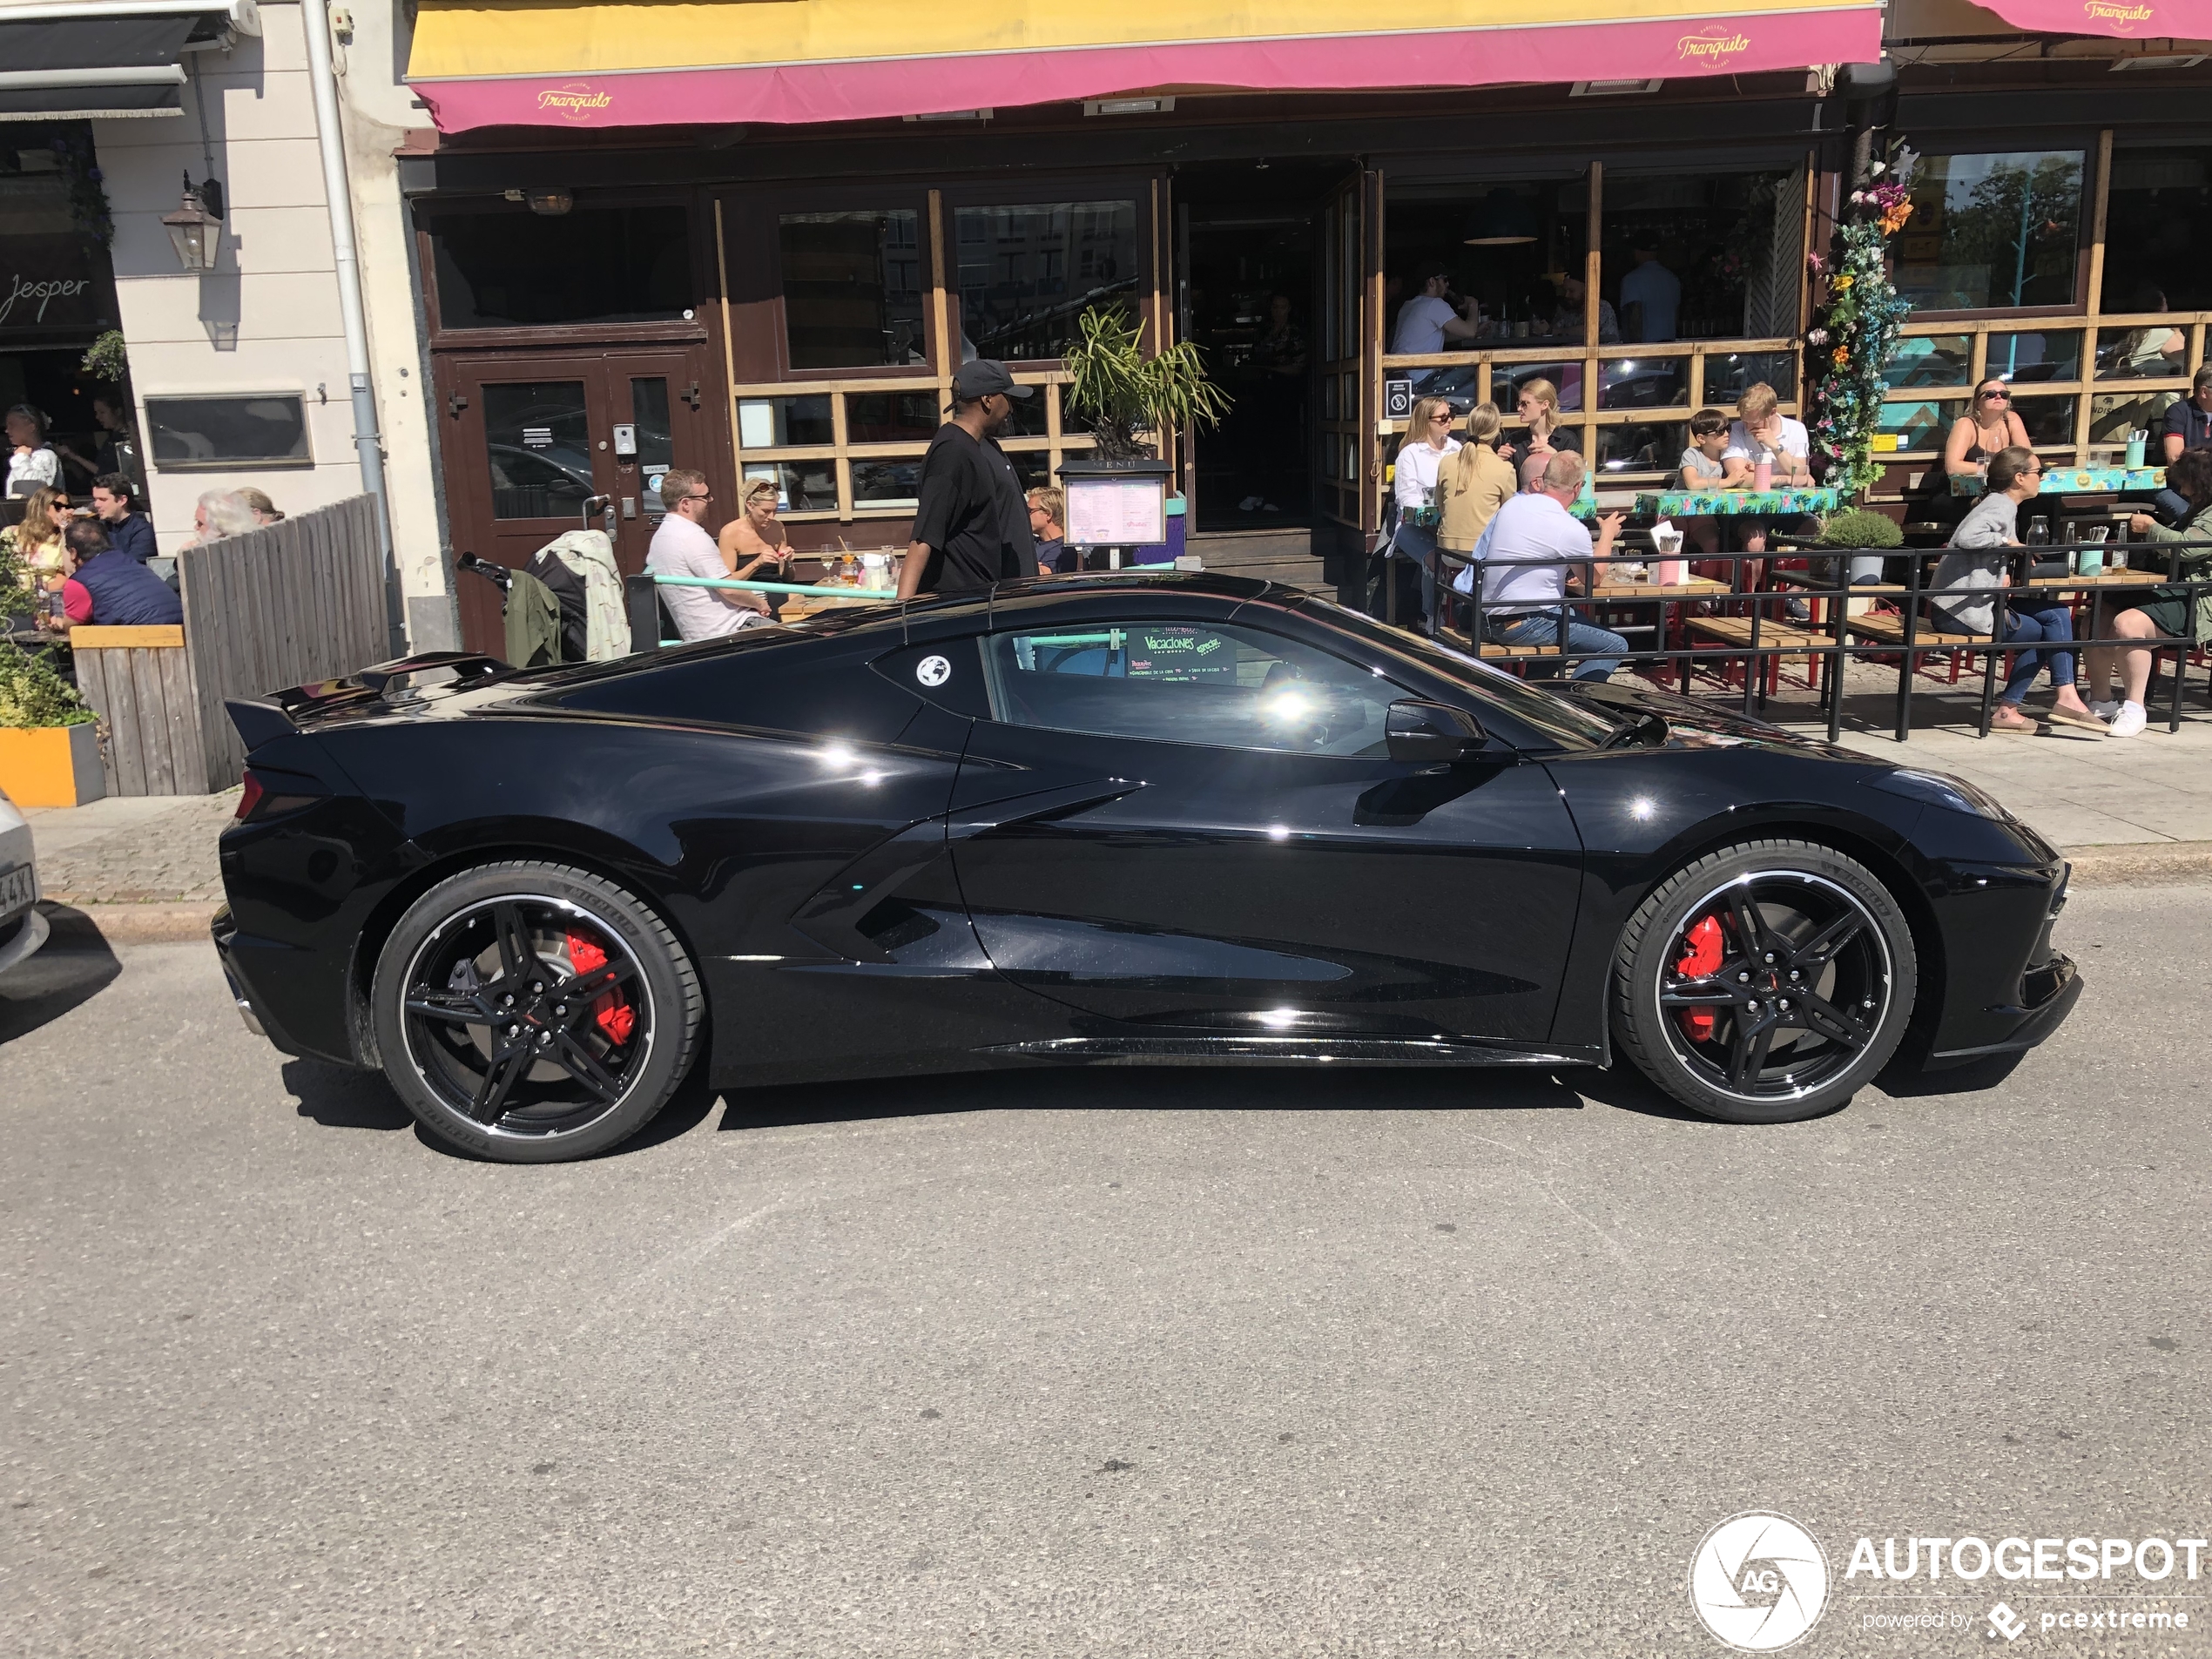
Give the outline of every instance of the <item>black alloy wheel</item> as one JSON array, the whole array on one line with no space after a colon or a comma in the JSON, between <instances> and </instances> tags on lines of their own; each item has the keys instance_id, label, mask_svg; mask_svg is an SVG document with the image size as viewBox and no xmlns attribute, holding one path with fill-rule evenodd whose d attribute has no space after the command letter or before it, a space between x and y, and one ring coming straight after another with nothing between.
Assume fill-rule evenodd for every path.
<instances>
[{"instance_id":1,"label":"black alloy wheel","mask_svg":"<svg viewBox=\"0 0 2212 1659\"><path fill-rule=\"evenodd\" d=\"M500 1162L542 1162L589 1156L636 1133L673 1095L692 1058L702 1003L695 972L668 927L630 894L589 873L549 864L515 862L483 867L443 881L409 908L381 950L371 998L385 1074L420 1120L440 1138Z\"/></svg>"},{"instance_id":2,"label":"black alloy wheel","mask_svg":"<svg viewBox=\"0 0 2212 1659\"><path fill-rule=\"evenodd\" d=\"M1614 1020L1616 1040L1644 1074L1676 1100L1706 1116L1747 1123L1796 1121L1831 1110L1879 1071L1904 1037L1917 988L1917 959L1908 923L1890 892L1865 867L1831 849L1804 842L1770 841L1731 847L1702 859L1659 886L1625 928L1615 963Z\"/></svg>"}]
</instances>

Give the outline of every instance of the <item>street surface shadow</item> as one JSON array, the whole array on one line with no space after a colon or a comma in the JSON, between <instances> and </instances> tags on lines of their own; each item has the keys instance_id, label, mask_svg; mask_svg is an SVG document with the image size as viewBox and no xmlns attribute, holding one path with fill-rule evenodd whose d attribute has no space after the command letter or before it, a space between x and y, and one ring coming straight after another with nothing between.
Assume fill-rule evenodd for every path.
<instances>
[{"instance_id":1,"label":"street surface shadow","mask_svg":"<svg viewBox=\"0 0 2212 1659\"><path fill-rule=\"evenodd\" d=\"M1579 1109L1583 1103L1575 1088L1542 1072L1471 1068L1363 1068L1308 1064L1262 1067L1150 1067L1042 1068L727 1089L720 1130L792 1127L998 1109L1124 1109L1133 1105L1264 1112ZM1587 1074L1578 1070L1564 1074L1580 1082Z\"/></svg>"},{"instance_id":2,"label":"street surface shadow","mask_svg":"<svg viewBox=\"0 0 2212 1659\"><path fill-rule=\"evenodd\" d=\"M4 1044L53 1022L96 996L118 976L121 968L112 950L95 931L64 933L59 928L45 946L0 978L0 1044Z\"/></svg>"},{"instance_id":3,"label":"street surface shadow","mask_svg":"<svg viewBox=\"0 0 2212 1659\"><path fill-rule=\"evenodd\" d=\"M1885 1095L1903 1098L1980 1093L2000 1087L2027 1057L2027 1050L1987 1057L1952 1069L1921 1071L1918 1057L1896 1056L1875 1082Z\"/></svg>"}]
</instances>

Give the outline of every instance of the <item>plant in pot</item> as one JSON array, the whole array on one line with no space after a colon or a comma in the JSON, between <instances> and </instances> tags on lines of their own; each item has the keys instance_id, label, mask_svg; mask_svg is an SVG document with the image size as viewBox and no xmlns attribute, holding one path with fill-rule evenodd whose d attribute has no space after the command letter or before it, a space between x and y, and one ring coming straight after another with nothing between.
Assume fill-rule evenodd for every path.
<instances>
[{"instance_id":1,"label":"plant in pot","mask_svg":"<svg viewBox=\"0 0 2212 1659\"><path fill-rule=\"evenodd\" d=\"M1160 433L1171 426L1213 427L1230 406L1231 397L1208 377L1202 351L1193 341L1183 341L1148 357L1142 347L1140 326L1127 307L1119 305L1088 307L1078 319L1078 339L1064 353L1063 362L1070 378L1065 390L1066 407L1094 435L1101 461L1130 461L1156 454L1142 435Z\"/></svg>"},{"instance_id":2,"label":"plant in pot","mask_svg":"<svg viewBox=\"0 0 2212 1659\"><path fill-rule=\"evenodd\" d=\"M0 641L0 786L17 806L70 806L98 799L105 793L96 712L54 669L48 652L35 656Z\"/></svg>"}]
</instances>

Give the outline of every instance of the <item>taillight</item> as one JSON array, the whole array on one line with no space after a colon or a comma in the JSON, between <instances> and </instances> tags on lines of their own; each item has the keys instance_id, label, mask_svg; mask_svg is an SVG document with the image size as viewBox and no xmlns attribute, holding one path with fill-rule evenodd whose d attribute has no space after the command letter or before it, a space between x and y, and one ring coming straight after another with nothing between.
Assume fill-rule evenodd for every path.
<instances>
[{"instance_id":1,"label":"taillight","mask_svg":"<svg viewBox=\"0 0 2212 1659\"><path fill-rule=\"evenodd\" d=\"M244 774L240 800L235 814L237 821L258 821L304 809L326 798L326 793L313 779L295 774L272 772L265 774L248 768Z\"/></svg>"}]
</instances>

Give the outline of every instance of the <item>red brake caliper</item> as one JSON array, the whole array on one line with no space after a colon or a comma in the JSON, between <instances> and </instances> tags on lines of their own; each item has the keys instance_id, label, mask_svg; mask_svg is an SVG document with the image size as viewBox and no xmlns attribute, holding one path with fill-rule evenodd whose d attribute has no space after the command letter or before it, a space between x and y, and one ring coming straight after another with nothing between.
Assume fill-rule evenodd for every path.
<instances>
[{"instance_id":1,"label":"red brake caliper","mask_svg":"<svg viewBox=\"0 0 2212 1659\"><path fill-rule=\"evenodd\" d=\"M635 1011L617 990L610 990L594 1001L593 1018L611 1042L618 1046L627 1041L634 1027ZM604 949L589 939L570 932L566 938L571 972L579 976L604 967L608 960Z\"/></svg>"},{"instance_id":2,"label":"red brake caliper","mask_svg":"<svg viewBox=\"0 0 2212 1659\"><path fill-rule=\"evenodd\" d=\"M1716 916L1708 915L1685 932L1684 938L1689 949L1676 963L1676 973L1691 979L1703 979L1718 971L1723 962L1724 941L1723 930ZM1704 1041L1712 1037L1716 1022L1716 1010L1705 1006L1683 1009L1680 1016L1686 1033L1693 1041Z\"/></svg>"}]
</instances>

